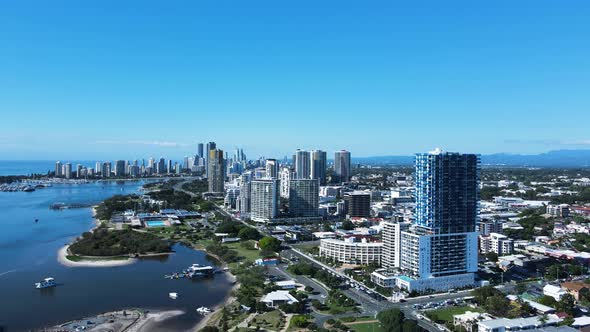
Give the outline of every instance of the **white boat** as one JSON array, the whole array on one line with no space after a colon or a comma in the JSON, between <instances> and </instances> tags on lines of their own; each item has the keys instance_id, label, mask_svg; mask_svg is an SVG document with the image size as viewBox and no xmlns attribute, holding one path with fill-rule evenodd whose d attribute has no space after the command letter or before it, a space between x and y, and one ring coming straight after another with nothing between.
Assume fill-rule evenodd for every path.
<instances>
[{"instance_id":1,"label":"white boat","mask_svg":"<svg viewBox=\"0 0 590 332\"><path fill-rule=\"evenodd\" d=\"M35 284L35 288L38 289L42 289L47 288L54 287L57 285L54 279L55 278L47 277L49 278L45 278L43 281L36 283Z\"/></svg>"},{"instance_id":2,"label":"white boat","mask_svg":"<svg viewBox=\"0 0 590 332\"><path fill-rule=\"evenodd\" d=\"M178 293L172 292L170 294L169 292L169 297L172 299L177 299L178 295Z\"/></svg>"},{"instance_id":3,"label":"white boat","mask_svg":"<svg viewBox=\"0 0 590 332\"><path fill-rule=\"evenodd\" d=\"M209 308L205 307L201 307L195 310L197 311L197 312L204 315L212 312L211 311Z\"/></svg>"}]
</instances>

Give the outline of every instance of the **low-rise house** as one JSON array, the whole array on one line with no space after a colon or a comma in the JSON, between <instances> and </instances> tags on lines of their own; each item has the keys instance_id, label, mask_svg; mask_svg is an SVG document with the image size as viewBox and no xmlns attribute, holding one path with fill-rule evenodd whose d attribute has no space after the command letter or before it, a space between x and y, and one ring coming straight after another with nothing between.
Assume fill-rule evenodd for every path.
<instances>
[{"instance_id":1,"label":"low-rise house","mask_svg":"<svg viewBox=\"0 0 590 332\"><path fill-rule=\"evenodd\" d=\"M561 287L548 284L546 285L545 285L543 289L543 293L544 295L553 297L556 301L560 301L563 296L567 294L567 292L563 289Z\"/></svg>"},{"instance_id":2,"label":"low-rise house","mask_svg":"<svg viewBox=\"0 0 590 332\"><path fill-rule=\"evenodd\" d=\"M561 288L568 292L570 294L574 297L576 301L580 301L582 298L587 297L590 293L590 285L587 284L583 282L565 282L561 284Z\"/></svg>"},{"instance_id":3,"label":"low-rise house","mask_svg":"<svg viewBox=\"0 0 590 332\"><path fill-rule=\"evenodd\" d=\"M267 294L262 298L261 302L265 303L269 307L277 307L282 304L290 304L300 302L295 298L286 290L277 290Z\"/></svg>"},{"instance_id":4,"label":"low-rise house","mask_svg":"<svg viewBox=\"0 0 590 332\"><path fill-rule=\"evenodd\" d=\"M296 282L293 280L287 280L285 281L279 281L275 282L275 285L280 288L280 289L285 290L295 289L297 286Z\"/></svg>"},{"instance_id":5,"label":"low-rise house","mask_svg":"<svg viewBox=\"0 0 590 332\"><path fill-rule=\"evenodd\" d=\"M546 317L542 316L537 316L525 318L508 319L504 318L485 320L478 322L478 332L496 332L515 331L539 329L548 326L555 326L562 320L555 315L547 315Z\"/></svg>"},{"instance_id":6,"label":"low-rise house","mask_svg":"<svg viewBox=\"0 0 590 332\"><path fill-rule=\"evenodd\" d=\"M489 314L485 313L478 312L466 311L465 313L453 316L453 326L460 326L464 328L467 332L471 332L476 331L477 323L481 321L493 319Z\"/></svg>"}]
</instances>

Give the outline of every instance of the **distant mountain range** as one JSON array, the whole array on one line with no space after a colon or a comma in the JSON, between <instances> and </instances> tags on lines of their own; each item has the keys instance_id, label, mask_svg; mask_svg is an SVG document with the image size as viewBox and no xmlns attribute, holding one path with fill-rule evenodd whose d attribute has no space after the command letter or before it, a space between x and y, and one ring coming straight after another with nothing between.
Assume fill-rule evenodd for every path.
<instances>
[{"instance_id":1,"label":"distant mountain range","mask_svg":"<svg viewBox=\"0 0 590 332\"><path fill-rule=\"evenodd\" d=\"M539 154L532 155L514 154L501 153L485 155L480 156L482 165L510 166L515 167L564 167L568 168L583 167L590 167L590 149L586 150L557 150ZM414 161L414 156L377 156L373 157L367 157L353 158L354 163L382 165L412 165Z\"/></svg>"}]
</instances>

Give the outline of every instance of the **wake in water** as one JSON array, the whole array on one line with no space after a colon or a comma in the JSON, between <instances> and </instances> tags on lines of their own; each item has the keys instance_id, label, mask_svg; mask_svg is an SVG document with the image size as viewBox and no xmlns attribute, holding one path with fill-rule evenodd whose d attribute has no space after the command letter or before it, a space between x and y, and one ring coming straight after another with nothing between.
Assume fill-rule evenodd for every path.
<instances>
[{"instance_id":1,"label":"wake in water","mask_svg":"<svg viewBox=\"0 0 590 332\"><path fill-rule=\"evenodd\" d=\"M1 277L7 274L18 271L16 270L8 270L10 271L2 272L0 273L0 277Z\"/></svg>"}]
</instances>

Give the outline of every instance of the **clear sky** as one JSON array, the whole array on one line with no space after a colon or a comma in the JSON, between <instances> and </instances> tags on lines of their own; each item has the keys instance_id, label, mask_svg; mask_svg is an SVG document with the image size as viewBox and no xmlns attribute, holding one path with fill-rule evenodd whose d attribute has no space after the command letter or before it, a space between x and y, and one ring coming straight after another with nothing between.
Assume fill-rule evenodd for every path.
<instances>
[{"instance_id":1,"label":"clear sky","mask_svg":"<svg viewBox=\"0 0 590 332\"><path fill-rule=\"evenodd\" d=\"M505 152L534 153L555 149L590 148L590 1L425 1L413 5L390 1L288 1L266 0L238 1L22 1L3 1L0 7L0 159L106 159L162 156L178 158L195 152L197 142L216 141L220 147L231 152L235 146L243 147L249 156L283 157L298 148L333 150L344 148L359 156L411 154L441 146L448 150L483 153Z\"/></svg>"}]
</instances>

